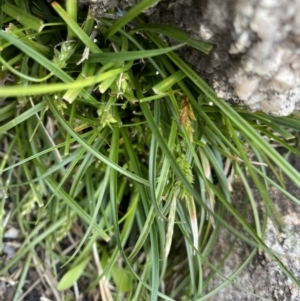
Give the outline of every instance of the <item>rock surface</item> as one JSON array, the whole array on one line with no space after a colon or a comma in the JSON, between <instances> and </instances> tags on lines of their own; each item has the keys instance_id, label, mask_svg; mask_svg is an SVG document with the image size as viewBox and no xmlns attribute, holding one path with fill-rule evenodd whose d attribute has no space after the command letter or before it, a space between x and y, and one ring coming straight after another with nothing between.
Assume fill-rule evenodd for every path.
<instances>
[{"instance_id":1,"label":"rock surface","mask_svg":"<svg viewBox=\"0 0 300 301\"><path fill-rule=\"evenodd\" d=\"M211 297L209 301L254 301L261 300L284 301L296 301L300 300L300 290L284 273L278 265L269 255L260 250L253 258L248 265L231 284L224 288L217 294ZM282 225L281 227L268 218L266 230L263 241L279 258L286 267L294 276L299 282L300 276L300 206L296 204L280 193L275 188L270 187L269 192L276 209L280 214ZM253 249L254 248L238 239L235 245L226 261L224 267L220 270L226 277L230 277L247 259ZM210 262L216 266L221 260L231 246L231 244L235 237L225 229L222 229L210 258ZM244 192L237 182L235 186L234 206L242 213L244 206ZM258 192L252 189L260 215L266 209ZM286 181L286 188L290 193L300 200L300 189ZM206 293L210 292L217 286L224 281L220 276L216 276L210 283ZM300 159L294 156L289 161L296 169L300 171ZM253 219L249 218L249 222L253 224Z\"/></svg>"},{"instance_id":2,"label":"rock surface","mask_svg":"<svg viewBox=\"0 0 300 301\"><path fill-rule=\"evenodd\" d=\"M214 48L209 57L187 47L180 54L214 89L219 97L231 102L247 106L252 110L280 116L287 116L300 107L300 0L283 0L279 1L271 0L173 0L169 1L160 1L157 5L146 12L151 23L169 24L184 29L194 37L203 39L213 44ZM89 1L96 7L99 14L103 13L109 8L118 6L123 9L127 9L140 1L134 0L81 0L84 2Z\"/></svg>"}]
</instances>

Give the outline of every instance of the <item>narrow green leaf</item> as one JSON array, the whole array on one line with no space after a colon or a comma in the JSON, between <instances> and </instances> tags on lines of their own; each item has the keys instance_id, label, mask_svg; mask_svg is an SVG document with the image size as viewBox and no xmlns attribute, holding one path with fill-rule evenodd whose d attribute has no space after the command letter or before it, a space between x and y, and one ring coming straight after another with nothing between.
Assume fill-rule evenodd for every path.
<instances>
[{"instance_id":1,"label":"narrow green leaf","mask_svg":"<svg viewBox=\"0 0 300 301\"><path fill-rule=\"evenodd\" d=\"M268 116L269 119L276 124L279 125L285 126L285 127L294 129L298 131L300 131L300 122L299 116L296 115L296 117L291 116L281 117Z\"/></svg>"},{"instance_id":2,"label":"narrow green leaf","mask_svg":"<svg viewBox=\"0 0 300 301\"><path fill-rule=\"evenodd\" d=\"M56 2L55 1L51 3L52 6L55 10L66 23L67 24L69 29L72 31L72 35L75 34L84 44L92 53L102 53L101 49L96 45L93 41L84 31L72 17Z\"/></svg>"},{"instance_id":3,"label":"narrow green leaf","mask_svg":"<svg viewBox=\"0 0 300 301\"><path fill-rule=\"evenodd\" d=\"M35 95L49 93L53 93L70 89L77 89L87 87L93 85L111 77L126 71L129 68L125 67L123 68L119 68L105 72L99 75L90 77L70 83L65 83L45 84L26 86L22 87L18 86L12 86L2 87L0 91L0 97L24 96L27 95Z\"/></svg>"},{"instance_id":4,"label":"narrow green leaf","mask_svg":"<svg viewBox=\"0 0 300 301\"><path fill-rule=\"evenodd\" d=\"M103 162L128 177L138 182L147 186L149 186L149 182L146 180L124 169L110 160L106 157L100 153L90 145L75 132L63 118L60 114L55 106L52 101L48 98L47 101L49 107L56 118L64 128L65 130L71 134L71 136L75 138L78 142L96 157Z\"/></svg>"},{"instance_id":5,"label":"narrow green leaf","mask_svg":"<svg viewBox=\"0 0 300 301\"><path fill-rule=\"evenodd\" d=\"M6 63L10 66L12 66L16 64L21 61L24 56L24 55L25 54L21 53L17 55L12 58L9 59ZM3 64L3 67L2 65L0 70L4 71L8 69L9 68L5 68L7 67Z\"/></svg>"},{"instance_id":6,"label":"narrow green leaf","mask_svg":"<svg viewBox=\"0 0 300 301\"><path fill-rule=\"evenodd\" d=\"M105 93L107 89L109 89L111 86L115 81L117 77L117 75L115 75L113 76L109 78L108 78L101 83L100 84L98 87L100 92L101 93Z\"/></svg>"},{"instance_id":7,"label":"narrow green leaf","mask_svg":"<svg viewBox=\"0 0 300 301\"><path fill-rule=\"evenodd\" d=\"M78 203L67 193L62 188L57 191L57 195L62 199L63 199L66 204L79 216L88 224L91 224L92 219L88 213L80 207ZM110 238L98 225L94 223L93 225L94 229L98 232L98 235L102 237L105 241L109 241L111 239ZM57 189L58 183L50 176L46 177L47 184L51 189L54 193ZM40 170L42 174L46 174L46 170L43 165L35 160L35 164Z\"/></svg>"},{"instance_id":8,"label":"narrow green leaf","mask_svg":"<svg viewBox=\"0 0 300 301\"><path fill-rule=\"evenodd\" d=\"M25 27L32 29L38 32L42 31L43 25L43 21L38 18L32 15L25 12L19 8L13 5L6 1L4 5L1 7L4 12L8 15L12 17Z\"/></svg>"},{"instance_id":9,"label":"narrow green leaf","mask_svg":"<svg viewBox=\"0 0 300 301\"><path fill-rule=\"evenodd\" d=\"M10 23L5 33L3 30L0 35L5 34L13 38L13 39L22 40L22 42L26 45L30 47L28 48L33 50L31 51L35 51L45 56L49 55L51 51L50 52L50 47L37 42L34 38L36 34L37 33L28 34L24 32L24 28L21 29L12 23ZM7 43L0 44L0 50L2 50L12 45L18 47L14 42L10 41Z\"/></svg>"},{"instance_id":10,"label":"narrow green leaf","mask_svg":"<svg viewBox=\"0 0 300 301\"><path fill-rule=\"evenodd\" d=\"M36 82L42 82L48 79L52 76L52 74L48 74L48 75L44 77L39 79L35 78L32 77L25 74L21 72L20 72L14 68L0 56L0 63L4 66L1 68L6 67L5 69L9 70L9 71L18 76L22 79L27 80L25 81Z\"/></svg>"},{"instance_id":11,"label":"narrow green leaf","mask_svg":"<svg viewBox=\"0 0 300 301\"><path fill-rule=\"evenodd\" d=\"M19 39L10 34L7 33L3 31L0 31L0 38L2 38L8 41L14 45L14 46L19 48L19 49L37 62L39 63L59 78L65 82L73 82L74 80L66 73L60 68L52 62L49 60L43 55Z\"/></svg>"},{"instance_id":12,"label":"narrow green leaf","mask_svg":"<svg viewBox=\"0 0 300 301\"><path fill-rule=\"evenodd\" d=\"M77 281L84 271L84 270L86 266L90 260L90 258L87 258L79 264L69 270L62 278L59 282L57 286L57 288L60 292L69 288Z\"/></svg>"},{"instance_id":13,"label":"narrow green leaf","mask_svg":"<svg viewBox=\"0 0 300 301\"><path fill-rule=\"evenodd\" d=\"M169 52L176 50L184 45L185 44L180 44L172 47L167 47L160 49L156 49L137 51L112 52L110 53L90 53L89 58L88 57L87 62L92 63L101 63L118 62L131 61L153 57L168 53ZM70 62L77 62L81 57L81 55L73 55L71 59L70 58Z\"/></svg>"},{"instance_id":14,"label":"narrow green leaf","mask_svg":"<svg viewBox=\"0 0 300 301\"><path fill-rule=\"evenodd\" d=\"M67 12L73 20L77 23L77 15L78 9L77 4L77 0L67 0L66 3L66 10ZM76 35L72 30L71 28L68 28L68 40L70 40L76 37Z\"/></svg>"},{"instance_id":15,"label":"narrow green leaf","mask_svg":"<svg viewBox=\"0 0 300 301\"><path fill-rule=\"evenodd\" d=\"M182 30L176 28L172 26L161 24L142 24L144 25L139 25L133 28L130 32L130 33L134 33L141 30L158 33L162 34L177 40L183 43L185 43L205 53L206 54L208 54L212 48L212 46L207 43L203 42L203 41L192 38L188 33Z\"/></svg>"},{"instance_id":16,"label":"narrow green leaf","mask_svg":"<svg viewBox=\"0 0 300 301\"><path fill-rule=\"evenodd\" d=\"M160 82L152 88L155 94L162 94L168 90L176 83L184 78L185 78L186 75L180 70L178 71L167 78Z\"/></svg>"},{"instance_id":17,"label":"narrow green leaf","mask_svg":"<svg viewBox=\"0 0 300 301\"><path fill-rule=\"evenodd\" d=\"M150 232L151 250L150 248L151 254L151 297L150 301L156 301L158 300L159 282L159 264L160 262L158 244L158 233L157 228L152 228Z\"/></svg>"},{"instance_id":18,"label":"narrow green leaf","mask_svg":"<svg viewBox=\"0 0 300 301\"><path fill-rule=\"evenodd\" d=\"M125 25L127 24L140 14L142 12L159 1L160 0L143 0L138 3L113 24L106 32L104 37L107 39L118 31Z\"/></svg>"},{"instance_id":19,"label":"narrow green leaf","mask_svg":"<svg viewBox=\"0 0 300 301\"><path fill-rule=\"evenodd\" d=\"M4 125L0 127L0 134L3 133L7 132L10 129L21 123L34 115L39 112L43 110L46 106L47 105L45 101L43 101L41 102L35 106L29 109L20 115L15 118ZM1 91L2 87L0 90Z\"/></svg>"},{"instance_id":20,"label":"narrow green leaf","mask_svg":"<svg viewBox=\"0 0 300 301\"><path fill-rule=\"evenodd\" d=\"M153 100L157 100L169 95L168 91L167 93L163 93L158 95L155 95L148 97L143 98L139 100L141 103L145 102L149 102Z\"/></svg>"}]
</instances>

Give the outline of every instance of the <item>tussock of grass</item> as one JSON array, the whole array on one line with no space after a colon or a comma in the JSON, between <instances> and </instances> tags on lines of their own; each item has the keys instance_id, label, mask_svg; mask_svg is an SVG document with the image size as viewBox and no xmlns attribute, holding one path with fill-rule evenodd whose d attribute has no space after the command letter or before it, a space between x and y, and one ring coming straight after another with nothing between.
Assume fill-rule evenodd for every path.
<instances>
[{"instance_id":1,"label":"tussock of grass","mask_svg":"<svg viewBox=\"0 0 300 301\"><path fill-rule=\"evenodd\" d=\"M258 248L268 253L299 288L299 282L264 243L263 238L268 215L260 216L248 182L251 178L269 209L272 202L267 192L270 185L277 185L266 175L266 167L274 171L276 166L299 187L299 173L283 159L271 143L271 139L292 153L300 154L290 141L296 142L300 124L296 117L276 118L234 107L217 98L208 85L176 55L176 47L167 47L156 33L169 34L165 26L144 24L137 16L156 1L144 1L117 20L95 18L91 12L83 19L78 20L76 3L67 0L67 12L56 2L51 3L53 10L41 0L24 12L21 2L17 5L7 2L1 8L3 30L0 34L0 76L3 86L0 90L1 188L1 236L16 221L22 242L15 254L0 270L0 275L11 281L10 269L18 264L20 272L13 301L28 293L25 282L29 269L35 266L56 300L69 300L84 294L108 300L204 300L232 281L253 257ZM209 255L221 227L225 227L254 248L247 261L229 279L224 276L224 283L205 296L206 280L221 272L209 263ZM247 206L251 208L254 224L250 226L244 216L232 206L231 191L235 176L240 178L247 193ZM171 37L208 53L211 47L175 29L169 32ZM204 279L203 271L204 267L211 267L212 274ZM232 227L224 216L237 220L238 227ZM295 202L299 201L279 185L279 189ZM134 18L137 25L136 29L127 26Z\"/></svg>"}]
</instances>

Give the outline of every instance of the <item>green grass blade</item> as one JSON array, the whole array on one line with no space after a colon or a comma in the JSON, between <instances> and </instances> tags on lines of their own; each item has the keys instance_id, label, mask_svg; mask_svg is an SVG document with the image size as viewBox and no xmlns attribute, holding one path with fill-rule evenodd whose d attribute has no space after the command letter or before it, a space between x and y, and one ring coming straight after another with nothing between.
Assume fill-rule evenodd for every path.
<instances>
[{"instance_id":1,"label":"green grass blade","mask_svg":"<svg viewBox=\"0 0 300 301\"><path fill-rule=\"evenodd\" d=\"M177 40L201 51L205 53L205 54L209 54L209 53L212 48L212 46L207 43L203 42L203 41L192 38L188 33L184 31L168 25L160 24L142 24L144 25L139 25L130 31L130 33L134 33L141 30L158 33L162 34Z\"/></svg>"},{"instance_id":2,"label":"green grass blade","mask_svg":"<svg viewBox=\"0 0 300 301\"><path fill-rule=\"evenodd\" d=\"M118 31L125 25L127 24L140 14L142 12L159 1L160 0L142 0L127 12L110 27L105 34L104 38L107 39Z\"/></svg>"},{"instance_id":3,"label":"green grass blade","mask_svg":"<svg viewBox=\"0 0 300 301\"><path fill-rule=\"evenodd\" d=\"M121 52L103 53L96 53L90 54L88 60L87 58L87 62L92 63L101 63L103 64L113 62L119 62L130 61L149 58L165 54L171 51L173 51L183 46L185 44L181 44L171 47L167 47L163 49L156 49L136 51L125 51ZM82 57L79 55L73 55L73 56L70 60L70 62L76 62Z\"/></svg>"},{"instance_id":4,"label":"green grass blade","mask_svg":"<svg viewBox=\"0 0 300 301\"><path fill-rule=\"evenodd\" d=\"M171 87L179 81L185 78L185 74L180 70L178 71L167 78L166 78L158 84L152 87L152 90L157 94L161 94L165 92L170 89L171 89Z\"/></svg>"},{"instance_id":5,"label":"green grass blade","mask_svg":"<svg viewBox=\"0 0 300 301\"><path fill-rule=\"evenodd\" d=\"M0 32L0 38L2 38L10 42L16 47L18 47L21 51L25 53L34 60L41 64L43 66L63 81L66 82L72 82L74 81L71 76L67 75L64 71L44 56L28 45L24 43L24 42L5 32L1 31Z\"/></svg>"},{"instance_id":6,"label":"green grass blade","mask_svg":"<svg viewBox=\"0 0 300 301\"><path fill-rule=\"evenodd\" d=\"M151 275L152 273L151 280L152 278L151 285L151 301L157 301L159 288L159 264L160 260L159 255L158 245L157 243L158 239L157 235L158 235L157 231L150 231L150 238L152 243L151 246L151 263L152 261L151 268Z\"/></svg>"},{"instance_id":7,"label":"green grass blade","mask_svg":"<svg viewBox=\"0 0 300 301\"><path fill-rule=\"evenodd\" d=\"M100 82L108 78L121 73L127 71L128 67L119 68L105 72L99 75L87 78L70 83L62 83L33 85L24 87L15 86L11 86L3 87L0 91L0 97L24 96L27 95L37 95L47 93L53 93L70 89L78 89L90 86Z\"/></svg>"},{"instance_id":8,"label":"green grass blade","mask_svg":"<svg viewBox=\"0 0 300 301\"><path fill-rule=\"evenodd\" d=\"M30 82L42 82L50 78L52 75L50 74L42 78L38 79L39 78L34 78L30 76L24 74L15 69L7 62L0 56L0 63L8 70L12 73L16 75L22 79L26 80Z\"/></svg>"},{"instance_id":9,"label":"green grass blade","mask_svg":"<svg viewBox=\"0 0 300 301\"><path fill-rule=\"evenodd\" d=\"M46 101L43 101L41 102L35 106L29 109L20 115L16 117L15 118L4 125L0 127L0 134L4 133L11 129L12 128L28 119L37 113L41 111L45 108L47 104ZM1 92L1 88L0 90Z\"/></svg>"},{"instance_id":10,"label":"green grass blade","mask_svg":"<svg viewBox=\"0 0 300 301\"><path fill-rule=\"evenodd\" d=\"M87 224L91 224L91 217L80 207L76 201L72 198L62 189L57 190L58 185L52 177L49 176L45 179L47 179L47 183L53 192L57 191L56 192L59 197L64 200L65 203L72 208L73 211L84 220ZM98 233L105 241L109 241L110 237L96 224L94 224L94 228ZM45 173L46 171L45 169L39 162L35 161L35 165L39 168L42 173Z\"/></svg>"},{"instance_id":11,"label":"green grass blade","mask_svg":"<svg viewBox=\"0 0 300 301\"><path fill-rule=\"evenodd\" d=\"M38 18L32 15L25 12L21 9L13 5L8 2L5 2L5 3L1 8L6 14L13 17L14 18L21 24L25 27L32 29L38 32L42 31L43 25L43 21Z\"/></svg>"},{"instance_id":12,"label":"green grass blade","mask_svg":"<svg viewBox=\"0 0 300 301\"><path fill-rule=\"evenodd\" d=\"M77 12L78 14L77 0L67 0L66 3L66 10L67 12L73 20L77 23ZM76 37L76 35L72 30L71 28L68 28L68 40L70 40Z\"/></svg>"},{"instance_id":13,"label":"green grass blade","mask_svg":"<svg viewBox=\"0 0 300 301\"><path fill-rule=\"evenodd\" d=\"M114 163L106 157L104 156L91 146L76 133L68 124L63 118L53 103L49 98L47 98L47 102L49 106L49 107L56 118L64 128L67 132L69 132L71 136L77 140L81 145L87 149L87 151L91 153L100 160L107 164L109 166L115 169L121 173L135 181L148 186L149 185L148 181L138 176L133 174L126 170L122 168L118 165Z\"/></svg>"},{"instance_id":14,"label":"green grass blade","mask_svg":"<svg viewBox=\"0 0 300 301\"><path fill-rule=\"evenodd\" d=\"M72 34L74 33L84 44L92 53L102 53L101 49L96 45L93 41L84 31L72 17L56 2L55 1L51 3L52 6L55 10L66 23L72 32Z\"/></svg>"}]
</instances>

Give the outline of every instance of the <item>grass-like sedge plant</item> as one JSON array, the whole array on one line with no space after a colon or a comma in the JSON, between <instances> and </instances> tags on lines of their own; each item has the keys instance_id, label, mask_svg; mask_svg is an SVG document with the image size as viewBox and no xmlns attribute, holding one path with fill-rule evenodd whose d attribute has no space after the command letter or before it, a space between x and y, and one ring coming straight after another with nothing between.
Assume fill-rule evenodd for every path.
<instances>
[{"instance_id":1,"label":"grass-like sedge plant","mask_svg":"<svg viewBox=\"0 0 300 301\"><path fill-rule=\"evenodd\" d=\"M15 3L5 2L0 9L2 30L0 34L0 78L2 85L0 90L1 200L1 237L13 225L19 229L22 242L15 254L0 270L1 276L10 279L10 268L18 266L20 271L13 300L20 300L30 293L26 285L29 269L34 267L41 275L47 273L45 282L57 300L76 299L81 294L100 296L104 300L205 300L228 284L233 283L234 279L259 250L268 254L298 288L300 283L274 252L265 245L263 237L268 217L277 223L281 220L271 209L259 216L256 202L249 186L249 180L256 187L266 207L270 209L272 202L267 192L269 187L274 186L294 202L300 202L284 188L284 178L288 178L299 187L299 174L277 151L271 141L298 156L297 141L300 128L298 118L293 116L277 118L230 105L216 97L215 93L175 52L180 47L194 47L208 55L212 46L192 38L185 32L165 25L145 24L138 15L157 1L144 0L119 18L109 19L79 10L75 0L66 0L66 9L56 2L47 5L44 0L38 0L33 3L23 0ZM225 256L218 267L211 265L209 255L222 227L226 227L238 240L250 245L253 251L242 266L231 276L222 274L221 265L226 263ZM251 225L232 203L232 184L237 178L245 189L245 208L254 221ZM208 281L215 275L222 277L223 283L211 291L207 291ZM170 48L161 38L161 34L179 41L178 45ZM268 176L267 171L274 172L278 185ZM212 271L209 276L203 274L208 268ZM229 220L236 220L234 228Z\"/></svg>"}]
</instances>

